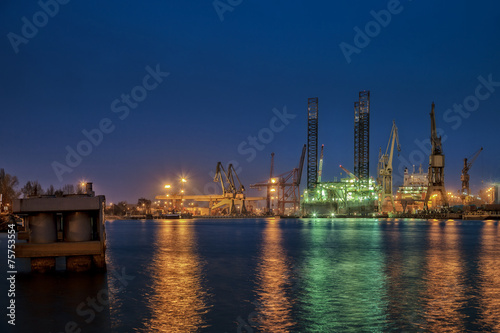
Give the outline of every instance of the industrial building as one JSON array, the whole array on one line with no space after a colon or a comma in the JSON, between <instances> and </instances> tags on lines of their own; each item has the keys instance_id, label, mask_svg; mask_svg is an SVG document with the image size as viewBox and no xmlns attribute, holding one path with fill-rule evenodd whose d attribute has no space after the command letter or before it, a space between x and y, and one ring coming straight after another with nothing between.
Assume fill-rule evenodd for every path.
<instances>
[{"instance_id":1,"label":"industrial building","mask_svg":"<svg viewBox=\"0 0 500 333\"><path fill-rule=\"evenodd\" d=\"M410 175L407 168L405 168L404 173L403 184L398 187L396 196L396 200L399 204L400 208L398 211L408 212L413 213L424 208L424 200L426 196L428 185L428 174L423 171L422 165L420 165L418 172L415 172L415 167L413 167L413 171Z\"/></svg>"}]
</instances>

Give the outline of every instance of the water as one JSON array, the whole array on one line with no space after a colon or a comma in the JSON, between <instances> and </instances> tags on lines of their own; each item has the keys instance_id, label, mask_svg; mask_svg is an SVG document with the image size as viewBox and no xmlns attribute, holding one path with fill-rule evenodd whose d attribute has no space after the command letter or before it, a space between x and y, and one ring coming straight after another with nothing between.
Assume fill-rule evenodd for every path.
<instances>
[{"instance_id":1,"label":"water","mask_svg":"<svg viewBox=\"0 0 500 333\"><path fill-rule=\"evenodd\" d=\"M135 332L422 332L500 332L500 248L498 223L490 221L397 221L370 219L337 220L289 219L212 220L114 221L107 223L107 273L72 274L61 272L46 275L21 273L17 274L16 297L16 331L23 332ZM3 318L1 331L13 331ZM1 235L2 254L6 246L6 235ZM26 261L18 260L18 267L27 269ZM2 270L6 272L6 263L2 261ZM6 294L5 280L1 286ZM3 298L2 309L7 304Z\"/></svg>"}]
</instances>

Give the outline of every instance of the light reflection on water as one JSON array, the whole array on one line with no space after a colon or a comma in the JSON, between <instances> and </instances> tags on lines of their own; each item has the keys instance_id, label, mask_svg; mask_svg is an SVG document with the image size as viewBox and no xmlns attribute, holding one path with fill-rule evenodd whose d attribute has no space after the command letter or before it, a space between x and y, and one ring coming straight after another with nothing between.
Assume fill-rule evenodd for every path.
<instances>
[{"instance_id":1,"label":"light reflection on water","mask_svg":"<svg viewBox=\"0 0 500 333\"><path fill-rule=\"evenodd\" d=\"M499 250L500 246L498 226L488 222L483 228L481 233L482 255L479 261L480 280L479 283L479 294L480 312L482 313L481 320L484 324L484 331L500 332L500 254Z\"/></svg>"},{"instance_id":2,"label":"light reflection on water","mask_svg":"<svg viewBox=\"0 0 500 333\"><path fill-rule=\"evenodd\" d=\"M462 311L467 301L465 295L469 292L468 287L465 283L465 270L459 230L457 226L448 224L445 227L441 225L432 224L429 229L427 243L426 264L423 277L425 284L422 294L423 306L423 310L426 320L425 329L435 332L457 332L464 331L464 322L466 319L466 314Z\"/></svg>"},{"instance_id":3,"label":"light reflection on water","mask_svg":"<svg viewBox=\"0 0 500 333\"><path fill-rule=\"evenodd\" d=\"M384 298L386 285L383 274L384 257L380 250L381 233L376 226L369 226L367 230L354 226L350 229L344 231L342 226L325 227L322 223L315 223L309 228L304 228L304 244L301 283L302 287L299 297L301 301L300 318L300 331L313 332L317 331L334 332L358 332L366 330L375 331L383 331L385 327L385 313L386 303Z\"/></svg>"},{"instance_id":4,"label":"light reflection on water","mask_svg":"<svg viewBox=\"0 0 500 333\"><path fill-rule=\"evenodd\" d=\"M196 332L206 326L204 316L208 310L206 299L207 294L202 287L202 272L203 266L196 251L196 242L192 224L175 224L165 223L157 231L157 239L155 245L155 252L152 257L149 272L153 280L150 294L145 294L142 298L147 302L147 306L150 310L151 316L144 325L146 330L150 332Z\"/></svg>"},{"instance_id":5,"label":"light reflection on water","mask_svg":"<svg viewBox=\"0 0 500 333\"><path fill-rule=\"evenodd\" d=\"M265 228L263 232L262 250L259 263L257 267L257 305L256 309L257 313L256 322L254 326L263 332L289 332L295 324L291 313L293 301L287 291L290 287L291 278L290 265L283 246L282 237L282 231L278 223L271 221Z\"/></svg>"},{"instance_id":6,"label":"light reflection on water","mask_svg":"<svg viewBox=\"0 0 500 333\"><path fill-rule=\"evenodd\" d=\"M406 332L415 332L421 330L424 326L419 292L422 288L421 273L425 264L425 249L421 246L425 240L425 234L420 234L415 232L415 221L405 224L386 224L380 223L381 232L383 240L383 251L385 254L385 263L384 274L386 278L387 321L394 330Z\"/></svg>"},{"instance_id":7,"label":"light reflection on water","mask_svg":"<svg viewBox=\"0 0 500 333\"><path fill-rule=\"evenodd\" d=\"M500 236L497 223L474 221L397 221L369 219L365 220L263 220L117 221L107 224L108 244L108 274L75 275L60 273L53 275L19 275L17 299L18 313L29 320L19 320L18 331L63 331L67 321L75 321L83 332L107 331L111 324L111 332L235 332L500 332ZM104 287L109 289L109 305L89 323L74 311L88 297L95 297ZM135 278L123 287L111 273L122 269ZM251 325L238 325L238 317ZM6 281L1 281L0 286L6 291ZM0 237L2 248L5 239Z\"/></svg>"}]
</instances>

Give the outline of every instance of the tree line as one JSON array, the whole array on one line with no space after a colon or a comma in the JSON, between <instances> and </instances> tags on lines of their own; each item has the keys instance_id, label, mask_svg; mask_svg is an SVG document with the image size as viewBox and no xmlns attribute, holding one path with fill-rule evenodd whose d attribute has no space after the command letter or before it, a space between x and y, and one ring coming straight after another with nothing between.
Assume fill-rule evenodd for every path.
<instances>
[{"instance_id":1,"label":"tree line","mask_svg":"<svg viewBox=\"0 0 500 333\"><path fill-rule=\"evenodd\" d=\"M76 186L72 184L67 184L57 189L51 184L47 189L43 189L40 183L36 180L32 181L33 180L28 181L24 186L19 189L19 182L16 176L6 173L2 167L0 170L0 193L2 196L2 206L12 206L12 200L20 198L27 198L31 196L48 195L59 197L71 194L83 194L83 189L78 183ZM0 210L2 210L1 206Z\"/></svg>"},{"instance_id":2,"label":"tree line","mask_svg":"<svg viewBox=\"0 0 500 333\"><path fill-rule=\"evenodd\" d=\"M16 176L6 173L4 169L0 167L0 193L2 197L0 208L0 212L4 212L6 207L11 210L13 199L26 198L33 196L48 195L50 196L61 197L65 195L78 194L83 194L84 190L81 184L67 184L57 189L52 185L45 189L41 185L37 180L31 181L33 180L27 181L25 185L19 189L19 182ZM136 205L129 204L125 201L121 201L116 204L106 208L107 213L117 215L137 214L150 211L151 207L151 200L140 198Z\"/></svg>"}]
</instances>

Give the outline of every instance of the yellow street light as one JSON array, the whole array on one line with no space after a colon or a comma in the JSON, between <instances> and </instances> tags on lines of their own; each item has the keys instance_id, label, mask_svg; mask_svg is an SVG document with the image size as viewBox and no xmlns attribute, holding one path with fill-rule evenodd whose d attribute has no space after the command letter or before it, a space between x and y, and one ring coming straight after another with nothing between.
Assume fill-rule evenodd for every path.
<instances>
[{"instance_id":1,"label":"yellow street light","mask_svg":"<svg viewBox=\"0 0 500 333\"><path fill-rule=\"evenodd\" d=\"M183 179L182 177L181 182L186 183L187 181L184 177Z\"/></svg>"},{"instance_id":2,"label":"yellow street light","mask_svg":"<svg viewBox=\"0 0 500 333\"><path fill-rule=\"evenodd\" d=\"M170 187L172 186L168 184L164 186L166 189L172 188Z\"/></svg>"}]
</instances>

